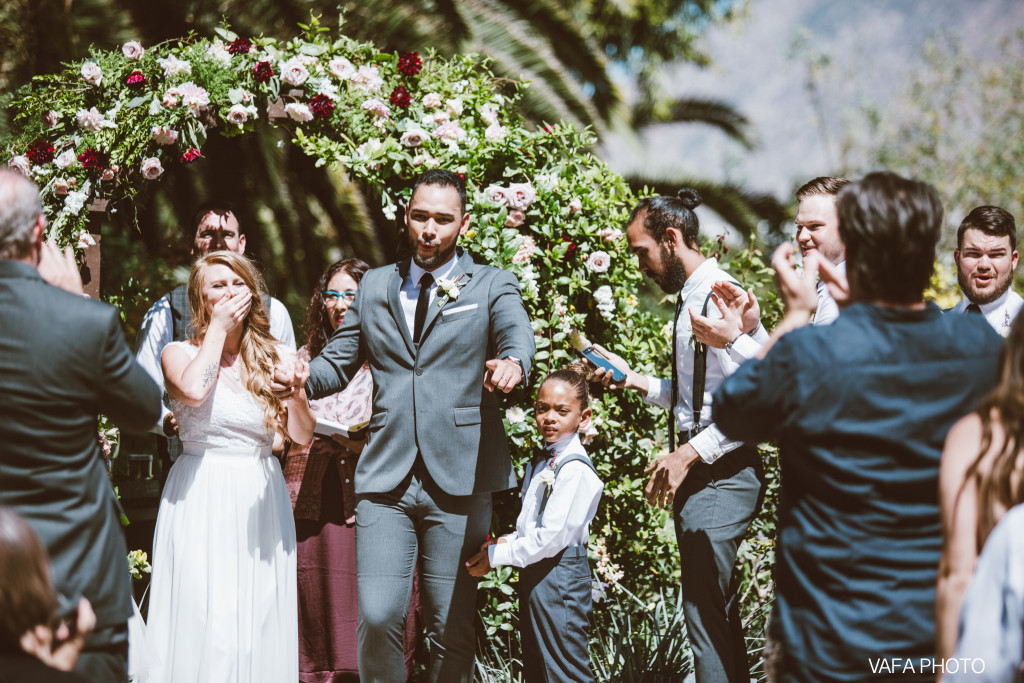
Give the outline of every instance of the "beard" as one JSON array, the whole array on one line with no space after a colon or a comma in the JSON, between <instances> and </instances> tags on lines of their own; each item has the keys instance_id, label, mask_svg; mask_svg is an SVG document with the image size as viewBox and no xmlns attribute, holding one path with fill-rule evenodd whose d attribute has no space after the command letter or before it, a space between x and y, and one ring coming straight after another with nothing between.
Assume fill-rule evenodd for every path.
<instances>
[{"instance_id":1,"label":"beard","mask_svg":"<svg viewBox=\"0 0 1024 683\"><path fill-rule=\"evenodd\" d=\"M651 277L666 294L677 294L683 287L686 280L685 270L681 260L674 252L665 246L661 246L661 253L663 269L660 273Z\"/></svg>"},{"instance_id":2,"label":"beard","mask_svg":"<svg viewBox=\"0 0 1024 683\"><path fill-rule=\"evenodd\" d=\"M418 242L411 240L411 247L413 251L413 262L424 270L431 271L447 262L455 252L457 245L457 241L452 243L450 247L444 250L437 249L432 255L425 257L421 256L418 250Z\"/></svg>"},{"instance_id":3,"label":"beard","mask_svg":"<svg viewBox=\"0 0 1024 683\"><path fill-rule=\"evenodd\" d=\"M992 289L985 293L979 292L971 283L970 273L966 275L958 270L958 283L963 293L970 302L979 305L983 305L991 303L1003 295L1012 284L1013 274L1012 270L997 276L994 281Z\"/></svg>"}]
</instances>

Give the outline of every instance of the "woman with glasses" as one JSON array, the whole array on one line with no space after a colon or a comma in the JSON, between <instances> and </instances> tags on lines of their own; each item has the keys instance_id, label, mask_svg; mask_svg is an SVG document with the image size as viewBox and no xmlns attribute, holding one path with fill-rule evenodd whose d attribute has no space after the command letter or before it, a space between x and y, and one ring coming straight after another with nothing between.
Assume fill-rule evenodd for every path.
<instances>
[{"instance_id":1,"label":"woman with glasses","mask_svg":"<svg viewBox=\"0 0 1024 683\"><path fill-rule=\"evenodd\" d=\"M355 552L355 467L365 442L365 435L356 440L336 434L329 436L317 434L309 445L292 444L286 455L284 473L293 506L298 544L299 657L300 681L310 683L358 681L356 626L358 621ZM318 356L332 334L340 327L369 266L359 259L345 259L332 264L321 277L308 305L305 326L307 342L297 353L306 362ZM317 419L352 426L369 421L373 386L368 364L363 366L344 391L310 402ZM412 608L405 636L407 675L410 671L417 633Z\"/></svg>"}]
</instances>

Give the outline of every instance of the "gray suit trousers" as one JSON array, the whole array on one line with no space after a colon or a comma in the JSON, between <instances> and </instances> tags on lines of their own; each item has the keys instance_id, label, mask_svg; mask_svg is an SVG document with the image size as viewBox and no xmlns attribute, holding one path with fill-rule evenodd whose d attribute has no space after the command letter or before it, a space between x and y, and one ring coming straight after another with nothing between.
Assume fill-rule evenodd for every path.
<instances>
[{"instance_id":1,"label":"gray suit trousers","mask_svg":"<svg viewBox=\"0 0 1024 683\"><path fill-rule=\"evenodd\" d=\"M700 462L693 466L674 498L675 527L680 554L684 613L693 652L697 683L746 683L749 679L745 641L739 614L739 600L733 572L737 551L750 522L760 509L763 493L763 471L760 457L755 447L744 445L710 465Z\"/></svg>"},{"instance_id":2,"label":"gray suit trousers","mask_svg":"<svg viewBox=\"0 0 1024 683\"><path fill-rule=\"evenodd\" d=\"M486 538L491 519L491 493L457 496L444 493L430 477L419 458L416 465L397 488L387 493L357 494L356 521L356 548L358 599L358 655L361 683L400 683L405 681L403 637L417 556L421 562L421 593L423 612L431 645L431 662L428 680L432 683L472 683L475 657L476 579L470 576L464 565Z\"/></svg>"}]
</instances>

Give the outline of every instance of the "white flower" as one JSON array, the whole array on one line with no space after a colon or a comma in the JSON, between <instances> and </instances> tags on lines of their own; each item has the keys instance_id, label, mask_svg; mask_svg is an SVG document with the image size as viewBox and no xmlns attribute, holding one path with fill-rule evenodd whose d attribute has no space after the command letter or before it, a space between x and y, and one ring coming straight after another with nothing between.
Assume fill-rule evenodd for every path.
<instances>
[{"instance_id":1,"label":"white flower","mask_svg":"<svg viewBox=\"0 0 1024 683\"><path fill-rule=\"evenodd\" d=\"M301 103L288 103L285 107L285 112L291 119L300 122L307 122L313 120L313 115L308 106Z\"/></svg>"},{"instance_id":2,"label":"white flower","mask_svg":"<svg viewBox=\"0 0 1024 683\"><path fill-rule=\"evenodd\" d=\"M594 300L599 304L605 304L613 301L613 291L609 285L603 285L596 290L593 294Z\"/></svg>"},{"instance_id":3,"label":"white flower","mask_svg":"<svg viewBox=\"0 0 1024 683\"><path fill-rule=\"evenodd\" d=\"M223 66L230 66L232 56L228 51L222 42L217 38L209 47L206 52L206 57L213 61L222 65Z\"/></svg>"},{"instance_id":4,"label":"white flower","mask_svg":"<svg viewBox=\"0 0 1024 683\"><path fill-rule=\"evenodd\" d=\"M467 135L465 131L455 122L450 122L440 125L434 133L435 137L445 140L462 141L466 139Z\"/></svg>"},{"instance_id":5,"label":"white flower","mask_svg":"<svg viewBox=\"0 0 1024 683\"><path fill-rule=\"evenodd\" d=\"M496 185L490 185L485 191L489 202L499 206L508 206L508 197L506 188Z\"/></svg>"},{"instance_id":6,"label":"white flower","mask_svg":"<svg viewBox=\"0 0 1024 683\"><path fill-rule=\"evenodd\" d=\"M581 199L575 198L570 201L568 207L570 216L574 215L582 210L582 204ZM605 237L606 241L615 241L613 240L609 240ZM604 236L604 231L602 231L602 236ZM608 230L607 228L604 230Z\"/></svg>"},{"instance_id":7,"label":"white flower","mask_svg":"<svg viewBox=\"0 0 1024 683\"><path fill-rule=\"evenodd\" d=\"M151 139L159 145L164 146L174 144L178 138L178 132L168 127L158 126L154 126L151 132Z\"/></svg>"},{"instance_id":8,"label":"white flower","mask_svg":"<svg viewBox=\"0 0 1024 683\"><path fill-rule=\"evenodd\" d=\"M609 270L611 258L605 251L594 251L587 257L586 264L590 271L596 273L603 273Z\"/></svg>"},{"instance_id":9,"label":"white flower","mask_svg":"<svg viewBox=\"0 0 1024 683\"><path fill-rule=\"evenodd\" d=\"M423 125L434 126L445 123L450 120L449 114L445 111L441 111L423 118Z\"/></svg>"},{"instance_id":10,"label":"white flower","mask_svg":"<svg viewBox=\"0 0 1024 683\"><path fill-rule=\"evenodd\" d=\"M242 104L236 104L230 108L226 117L228 122L241 128L243 125L249 118L249 111L247 107Z\"/></svg>"},{"instance_id":11,"label":"white flower","mask_svg":"<svg viewBox=\"0 0 1024 683\"><path fill-rule=\"evenodd\" d=\"M391 111L389 107L381 101L374 98L371 98L364 101L361 106L361 109L369 111L380 118L386 118L390 116Z\"/></svg>"},{"instance_id":12,"label":"white flower","mask_svg":"<svg viewBox=\"0 0 1024 683\"><path fill-rule=\"evenodd\" d=\"M444 305L450 299L455 300L459 297L461 285L459 281L462 277L461 275L455 280L442 277L437 280L438 289L444 292L444 296L439 298L438 305L440 307Z\"/></svg>"},{"instance_id":13,"label":"white flower","mask_svg":"<svg viewBox=\"0 0 1024 683\"><path fill-rule=\"evenodd\" d=\"M54 110L50 110L44 115L43 119L47 126L47 127L52 128L56 126L61 118L62 118L62 114Z\"/></svg>"},{"instance_id":14,"label":"white flower","mask_svg":"<svg viewBox=\"0 0 1024 683\"><path fill-rule=\"evenodd\" d=\"M396 207L393 205L387 205L382 208L382 212L388 220L395 220L396 216Z\"/></svg>"},{"instance_id":15,"label":"white flower","mask_svg":"<svg viewBox=\"0 0 1024 683\"><path fill-rule=\"evenodd\" d=\"M309 76L309 71L301 60L297 57L289 60L281 64L281 80L284 82L294 86L300 86L305 83Z\"/></svg>"},{"instance_id":16,"label":"white flower","mask_svg":"<svg viewBox=\"0 0 1024 683\"><path fill-rule=\"evenodd\" d=\"M61 169L65 169L75 164L77 160L77 157L73 149L68 149L57 156L54 161L56 166Z\"/></svg>"},{"instance_id":17,"label":"white flower","mask_svg":"<svg viewBox=\"0 0 1024 683\"><path fill-rule=\"evenodd\" d=\"M375 138L371 138L357 148L356 152L362 158L366 159L382 149L383 143L379 140Z\"/></svg>"},{"instance_id":18,"label":"white flower","mask_svg":"<svg viewBox=\"0 0 1024 683\"><path fill-rule=\"evenodd\" d=\"M549 487L553 487L555 480L555 473L550 467L546 467L537 475L540 482L544 485Z\"/></svg>"},{"instance_id":19,"label":"white flower","mask_svg":"<svg viewBox=\"0 0 1024 683\"><path fill-rule=\"evenodd\" d=\"M144 55L145 50L138 41L129 41L122 46L122 52L125 58L130 59L139 59Z\"/></svg>"},{"instance_id":20,"label":"white flower","mask_svg":"<svg viewBox=\"0 0 1024 683\"><path fill-rule=\"evenodd\" d=\"M599 435L598 431L595 424L596 420L592 420L582 432L580 438L581 443L585 445L589 445L595 437Z\"/></svg>"},{"instance_id":21,"label":"white flower","mask_svg":"<svg viewBox=\"0 0 1024 683\"><path fill-rule=\"evenodd\" d=\"M363 89L373 92L379 92L383 86L383 80L380 75L378 69L373 66L365 65L360 67L352 77L351 80L353 84Z\"/></svg>"},{"instance_id":22,"label":"white flower","mask_svg":"<svg viewBox=\"0 0 1024 683\"><path fill-rule=\"evenodd\" d=\"M179 104L179 96L176 88L170 88L164 95L162 99L162 103L165 108L176 108Z\"/></svg>"},{"instance_id":23,"label":"white flower","mask_svg":"<svg viewBox=\"0 0 1024 683\"><path fill-rule=\"evenodd\" d=\"M461 98L454 98L446 101L446 108L450 115L454 117L460 116L463 112L464 108L464 104Z\"/></svg>"},{"instance_id":24,"label":"white flower","mask_svg":"<svg viewBox=\"0 0 1024 683\"><path fill-rule=\"evenodd\" d=\"M241 102L247 105L252 103L254 98L255 97L253 93L247 91L243 91L241 98Z\"/></svg>"},{"instance_id":25,"label":"white flower","mask_svg":"<svg viewBox=\"0 0 1024 683\"><path fill-rule=\"evenodd\" d=\"M508 131L506 127L499 125L496 121L488 126L485 130L484 136L486 140L494 142L501 142L507 135Z\"/></svg>"},{"instance_id":26,"label":"white flower","mask_svg":"<svg viewBox=\"0 0 1024 683\"><path fill-rule=\"evenodd\" d=\"M525 221L525 213L519 210L514 209L508 213L505 224L505 227L516 228L522 225Z\"/></svg>"},{"instance_id":27,"label":"white flower","mask_svg":"<svg viewBox=\"0 0 1024 683\"><path fill-rule=\"evenodd\" d=\"M182 103L189 108L193 116L197 116L209 106L210 102L209 93L203 88L190 81L182 84L173 89L177 95L182 98Z\"/></svg>"},{"instance_id":28,"label":"white flower","mask_svg":"<svg viewBox=\"0 0 1024 683\"><path fill-rule=\"evenodd\" d=\"M529 235L524 235L515 255L511 259L513 263L524 263L530 261L536 248L536 244L534 238Z\"/></svg>"},{"instance_id":29,"label":"white flower","mask_svg":"<svg viewBox=\"0 0 1024 683\"><path fill-rule=\"evenodd\" d=\"M603 229L599 233L606 242L614 243L620 240L623 236L622 231L618 228L607 227Z\"/></svg>"},{"instance_id":30,"label":"white flower","mask_svg":"<svg viewBox=\"0 0 1024 683\"><path fill-rule=\"evenodd\" d=\"M317 90L317 94L323 94L331 100L337 102L340 98L339 88L332 83L326 80L322 80Z\"/></svg>"},{"instance_id":31,"label":"white flower","mask_svg":"<svg viewBox=\"0 0 1024 683\"><path fill-rule=\"evenodd\" d=\"M330 73L340 80L343 81L350 79L356 73L356 69L350 61L343 57L339 57L331 60L328 64L328 69Z\"/></svg>"},{"instance_id":32,"label":"white flower","mask_svg":"<svg viewBox=\"0 0 1024 683\"><path fill-rule=\"evenodd\" d=\"M537 198L536 192L530 183L524 183L510 184L507 193L510 207L523 211L527 210Z\"/></svg>"},{"instance_id":33,"label":"white flower","mask_svg":"<svg viewBox=\"0 0 1024 683\"><path fill-rule=\"evenodd\" d=\"M558 187L559 181L560 179L558 175L554 173L548 173L546 174L538 174L535 178L537 186L548 191L552 191Z\"/></svg>"},{"instance_id":34,"label":"white flower","mask_svg":"<svg viewBox=\"0 0 1024 683\"><path fill-rule=\"evenodd\" d=\"M163 174L164 170L159 159L155 157L151 157L144 160L141 165L141 172L144 178L148 180L154 180Z\"/></svg>"},{"instance_id":35,"label":"white flower","mask_svg":"<svg viewBox=\"0 0 1024 683\"><path fill-rule=\"evenodd\" d=\"M418 154L413 158L412 163L413 166L427 165L428 167L433 168L439 166L440 162L428 154Z\"/></svg>"},{"instance_id":36,"label":"white flower","mask_svg":"<svg viewBox=\"0 0 1024 683\"><path fill-rule=\"evenodd\" d=\"M175 55L171 55L167 58L158 60L158 64L162 67L166 78L172 78L180 76L186 76L191 75L191 65L189 61L179 60Z\"/></svg>"},{"instance_id":37,"label":"white flower","mask_svg":"<svg viewBox=\"0 0 1024 683\"><path fill-rule=\"evenodd\" d=\"M99 86L101 83L103 75L100 67L94 62L85 62L81 68L81 74L84 80L91 85L95 86Z\"/></svg>"},{"instance_id":38,"label":"white flower","mask_svg":"<svg viewBox=\"0 0 1024 683\"><path fill-rule=\"evenodd\" d=\"M524 422L526 418L525 411L520 407L514 406L506 409L505 415L510 424L518 424Z\"/></svg>"},{"instance_id":39,"label":"white flower","mask_svg":"<svg viewBox=\"0 0 1024 683\"><path fill-rule=\"evenodd\" d=\"M66 195L64 204L65 210L74 215L79 214L84 206L85 202L88 197L88 193L83 191L71 191Z\"/></svg>"},{"instance_id":40,"label":"white flower","mask_svg":"<svg viewBox=\"0 0 1024 683\"><path fill-rule=\"evenodd\" d=\"M89 232L83 229L79 234L76 246L79 249L84 249L90 246L95 246L96 244L95 240Z\"/></svg>"},{"instance_id":41,"label":"white flower","mask_svg":"<svg viewBox=\"0 0 1024 683\"><path fill-rule=\"evenodd\" d=\"M23 155L17 155L12 157L8 163L8 167L15 171L20 173L26 177L30 176L31 165L28 158Z\"/></svg>"},{"instance_id":42,"label":"white flower","mask_svg":"<svg viewBox=\"0 0 1024 683\"><path fill-rule=\"evenodd\" d=\"M440 107L442 103L441 96L438 92L431 92L424 96L422 102L424 109L428 109Z\"/></svg>"},{"instance_id":43,"label":"white flower","mask_svg":"<svg viewBox=\"0 0 1024 683\"><path fill-rule=\"evenodd\" d=\"M79 127L87 130L98 131L105 127L110 127L114 126L110 122L106 121L105 117L94 107L89 110L79 109L76 115L76 121Z\"/></svg>"},{"instance_id":44,"label":"white flower","mask_svg":"<svg viewBox=\"0 0 1024 683\"><path fill-rule=\"evenodd\" d=\"M427 132L417 126L412 126L405 131L400 140L401 144L408 148L416 148L422 145L430 135Z\"/></svg>"},{"instance_id":45,"label":"white flower","mask_svg":"<svg viewBox=\"0 0 1024 683\"><path fill-rule=\"evenodd\" d=\"M480 110L480 116L487 124L492 125L497 124L498 120L497 115L497 110L493 107L489 105L484 105Z\"/></svg>"},{"instance_id":46,"label":"white flower","mask_svg":"<svg viewBox=\"0 0 1024 683\"><path fill-rule=\"evenodd\" d=\"M104 169L101 175L101 180L105 182L113 179L118 169L116 165L112 165L111 167Z\"/></svg>"}]
</instances>

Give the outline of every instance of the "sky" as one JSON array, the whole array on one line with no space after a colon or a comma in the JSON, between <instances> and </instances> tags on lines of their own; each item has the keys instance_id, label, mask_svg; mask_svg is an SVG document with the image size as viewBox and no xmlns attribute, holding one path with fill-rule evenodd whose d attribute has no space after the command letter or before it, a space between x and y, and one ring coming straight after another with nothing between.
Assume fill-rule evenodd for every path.
<instances>
[{"instance_id":1,"label":"sky","mask_svg":"<svg viewBox=\"0 0 1024 683\"><path fill-rule=\"evenodd\" d=\"M795 188L816 175L835 175L841 164L839 143L848 127L864 127L863 108L869 104L884 112L921 63L923 44L942 30L962 40L969 50L983 55L993 51L999 38L1024 28L1024 3L1020 0L751 0L743 16L727 25L711 28L703 42L713 64L707 69L677 64L665 74L673 95L705 97L727 101L752 121L759 145L750 153L711 128L690 124L664 124L647 131L639 140L613 135L605 142L603 155L614 169L624 174L635 168L655 168L671 176L673 169L740 184L750 189L768 192L788 203ZM822 108L817 109L807 87L809 62L824 58L829 62L816 80Z\"/></svg>"}]
</instances>

